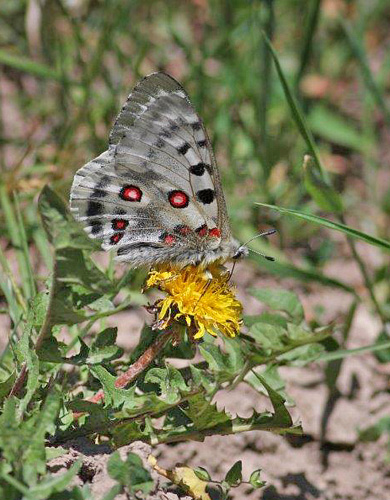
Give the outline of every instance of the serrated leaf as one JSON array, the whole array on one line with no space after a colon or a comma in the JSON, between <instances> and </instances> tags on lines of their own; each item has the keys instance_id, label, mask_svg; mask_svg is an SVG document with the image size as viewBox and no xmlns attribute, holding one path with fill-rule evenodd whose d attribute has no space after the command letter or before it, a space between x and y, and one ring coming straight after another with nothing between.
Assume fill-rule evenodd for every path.
<instances>
[{"instance_id":1,"label":"serrated leaf","mask_svg":"<svg viewBox=\"0 0 390 500\"><path fill-rule=\"evenodd\" d=\"M304 313L302 305L297 295L292 291L268 288L263 288L255 289L253 288L248 291L254 297L274 310L286 312L294 321L298 323L302 321L304 317Z\"/></svg>"},{"instance_id":2,"label":"serrated leaf","mask_svg":"<svg viewBox=\"0 0 390 500\"><path fill-rule=\"evenodd\" d=\"M106 328L106 329L98 333L90 348L80 337L78 340L80 344L80 349L79 353L71 357L65 358L61 358L61 361L78 365L86 365L84 364L92 365L110 361L121 357L123 353L123 349L119 347L115 344L117 335L117 328Z\"/></svg>"},{"instance_id":3,"label":"serrated leaf","mask_svg":"<svg viewBox=\"0 0 390 500\"><path fill-rule=\"evenodd\" d=\"M224 339L225 348L227 352L223 352L220 347L210 342L206 342L199 346L199 350L201 354L207 362L211 371L219 374L223 378L230 378L240 371L244 363L244 355L241 350L243 346L242 342L238 339Z\"/></svg>"},{"instance_id":4,"label":"serrated leaf","mask_svg":"<svg viewBox=\"0 0 390 500\"><path fill-rule=\"evenodd\" d=\"M231 486L234 487L239 485L242 481L242 461L240 460L233 465L227 473L225 477L225 481Z\"/></svg>"},{"instance_id":5,"label":"serrated leaf","mask_svg":"<svg viewBox=\"0 0 390 500\"><path fill-rule=\"evenodd\" d=\"M24 446L23 459L24 463L23 470L23 478L27 484L34 484L37 479L37 474L43 474L46 469L45 435L49 433L54 433L54 422L59 412L61 402L59 393L52 391L47 397L36 421L30 418L24 424L30 432L30 438Z\"/></svg>"},{"instance_id":6,"label":"serrated leaf","mask_svg":"<svg viewBox=\"0 0 390 500\"><path fill-rule=\"evenodd\" d=\"M276 425L282 428L288 428L294 426L290 415L288 411L285 407L285 399L268 384L263 377L261 377L257 372L253 372L266 389L271 401L274 410L273 425Z\"/></svg>"},{"instance_id":7,"label":"serrated leaf","mask_svg":"<svg viewBox=\"0 0 390 500\"><path fill-rule=\"evenodd\" d=\"M259 346L266 351L274 352L283 351L288 343L287 330L281 327L267 324L263 323L256 323L251 327L249 332L251 336L255 339Z\"/></svg>"},{"instance_id":8,"label":"serrated leaf","mask_svg":"<svg viewBox=\"0 0 390 500\"><path fill-rule=\"evenodd\" d=\"M197 394L187 399L188 407L182 410L188 418L192 421L194 426L197 430L201 430L225 423L230 421L231 417L223 410L218 410L216 404L212 404L201 394Z\"/></svg>"},{"instance_id":9,"label":"serrated leaf","mask_svg":"<svg viewBox=\"0 0 390 500\"><path fill-rule=\"evenodd\" d=\"M161 393L161 398L165 400L169 404L173 404L180 400L182 392L188 391L188 388L179 370L169 365L164 368L153 368L149 369L145 377L145 382L155 383L159 385Z\"/></svg>"},{"instance_id":10,"label":"serrated leaf","mask_svg":"<svg viewBox=\"0 0 390 500\"><path fill-rule=\"evenodd\" d=\"M61 349L61 345L53 335L44 339L41 343L39 347L36 352L40 360L43 361L57 363L62 363L63 359Z\"/></svg>"},{"instance_id":11,"label":"serrated leaf","mask_svg":"<svg viewBox=\"0 0 390 500\"><path fill-rule=\"evenodd\" d=\"M73 248L95 250L99 248L98 244L87 236L73 217L68 210L64 202L49 186L45 186L40 194L38 202L38 207L44 227L49 239L56 249Z\"/></svg>"}]
</instances>

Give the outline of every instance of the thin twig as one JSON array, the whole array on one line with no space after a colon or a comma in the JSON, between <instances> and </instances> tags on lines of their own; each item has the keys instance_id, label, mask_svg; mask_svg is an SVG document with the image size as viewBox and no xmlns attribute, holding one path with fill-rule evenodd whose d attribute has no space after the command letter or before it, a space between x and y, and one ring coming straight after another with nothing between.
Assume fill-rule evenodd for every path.
<instances>
[{"instance_id":1,"label":"thin twig","mask_svg":"<svg viewBox=\"0 0 390 500\"><path fill-rule=\"evenodd\" d=\"M114 384L116 388L123 388L136 379L152 362L163 348L168 341L175 333L171 330L159 335L155 340L135 362L124 373L117 377ZM95 395L88 399L89 402L97 403L104 400L104 390L99 390ZM82 412L74 412L74 419L78 418L85 413Z\"/></svg>"}]
</instances>

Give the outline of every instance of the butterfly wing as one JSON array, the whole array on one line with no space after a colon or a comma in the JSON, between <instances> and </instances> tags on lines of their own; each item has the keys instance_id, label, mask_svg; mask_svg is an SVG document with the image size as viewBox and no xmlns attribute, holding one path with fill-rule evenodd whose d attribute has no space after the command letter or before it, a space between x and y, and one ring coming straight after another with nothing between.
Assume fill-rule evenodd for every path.
<instances>
[{"instance_id":1,"label":"butterfly wing","mask_svg":"<svg viewBox=\"0 0 390 500\"><path fill-rule=\"evenodd\" d=\"M155 73L143 79L131 93L117 118L110 135L109 149L77 172L71 191L71 209L92 237L100 238L104 249L115 248L119 259L135 265L151 265L158 262L184 263L209 262L232 253L230 232L224 198L218 170L204 125L192 106L186 93L179 83L165 73Z\"/></svg>"}]
</instances>

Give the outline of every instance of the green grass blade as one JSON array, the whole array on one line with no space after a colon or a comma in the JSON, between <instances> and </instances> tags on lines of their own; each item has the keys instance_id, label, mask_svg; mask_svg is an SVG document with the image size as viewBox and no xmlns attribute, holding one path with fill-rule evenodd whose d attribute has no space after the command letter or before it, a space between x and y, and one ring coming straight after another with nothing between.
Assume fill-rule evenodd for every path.
<instances>
[{"instance_id":1,"label":"green grass blade","mask_svg":"<svg viewBox=\"0 0 390 500\"><path fill-rule=\"evenodd\" d=\"M356 59L360 66L361 71L366 87L371 94L380 112L383 112L385 118L388 125L390 125L390 111L382 94L382 93L373 76L369 65L365 50L360 41L353 31L352 27L348 22L341 18L340 19L340 23L351 49L356 58Z\"/></svg>"},{"instance_id":2,"label":"green grass blade","mask_svg":"<svg viewBox=\"0 0 390 500\"><path fill-rule=\"evenodd\" d=\"M310 59L313 47L313 40L316 29L317 29L320 11L321 4L321 0L311 0L309 8L309 12L307 22L305 28L302 47L300 59L300 64L299 69L296 76L295 85L296 89L298 89L301 80Z\"/></svg>"},{"instance_id":3,"label":"green grass blade","mask_svg":"<svg viewBox=\"0 0 390 500\"><path fill-rule=\"evenodd\" d=\"M28 290L28 297L33 297L36 293L36 286L34 276L31 265L27 237L18 199L15 193L14 198L16 212L17 224L21 249L21 257L23 260L23 265L27 276L27 281L26 286Z\"/></svg>"},{"instance_id":4,"label":"green grass blade","mask_svg":"<svg viewBox=\"0 0 390 500\"><path fill-rule=\"evenodd\" d=\"M343 233L352 238L361 240L371 245L376 246L386 251L390 251L390 242L386 240L372 236L366 233L364 233L341 223L332 221L328 219L311 214L292 209L289 209L273 205L257 202L256 205L276 210L281 213L294 216L315 224L329 228Z\"/></svg>"},{"instance_id":5,"label":"green grass blade","mask_svg":"<svg viewBox=\"0 0 390 500\"><path fill-rule=\"evenodd\" d=\"M19 227L20 223L18 220L11 202L8 196L5 186L0 186L0 204L2 208L9 237L15 250L18 262L21 284L25 298L28 299L32 297L33 288L31 287L30 278L31 269L29 260L25 250L23 247L23 238L24 238Z\"/></svg>"},{"instance_id":6,"label":"green grass blade","mask_svg":"<svg viewBox=\"0 0 390 500\"><path fill-rule=\"evenodd\" d=\"M325 182L329 183L329 179L328 174L322 164L317 147L312 134L305 121L303 113L298 103L291 90L284 74L276 52L267 36L264 32L263 35L264 39L271 53L285 96L290 108L292 115L297 127L306 143L306 144L311 155L314 159L320 174Z\"/></svg>"},{"instance_id":7,"label":"green grass blade","mask_svg":"<svg viewBox=\"0 0 390 500\"><path fill-rule=\"evenodd\" d=\"M264 166L267 177L270 173L269 146L268 138L269 134L268 128L269 114L269 106L271 93L271 79L272 63L271 56L264 39L260 39L261 44L259 53L260 57L260 65L261 85L258 102L258 116L260 133L263 138L263 153L265 161ZM256 22L261 23L260 17L264 17L263 22L263 27L268 39L272 40L275 27L274 0L263 0L261 7L262 16L260 16L260 8L256 13ZM259 29L256 25L254 29Z\"/></svg>"},{"instance_id":8,"label":"green grass blade","mask_svg":"<svg viewBox=\"0 0 390 500\"><path fill-rule=\"evenodd\" d=\"M308 362L316 361L331 361L344 358L349 356L363 354L369 352L373 352L382 350L390 348L390 340L385 342L376 343L365 346L359 348L349 349L344 349L325 353L321 354L311 361Z\"/></svg>"},{"instance_id":9,"label":"green grass blade","mask_svg":"<svg viewBox=\"0 0 390 500\"><path fill-rule=\"evenodd\" d=\"M63 77L55 70L43 64L24 57L18 55L12 54L3 49L0 49L0 64L4 65L23 72L45 79L53 80L58 81L62 81Z\"/></svg>"}]
</instances>

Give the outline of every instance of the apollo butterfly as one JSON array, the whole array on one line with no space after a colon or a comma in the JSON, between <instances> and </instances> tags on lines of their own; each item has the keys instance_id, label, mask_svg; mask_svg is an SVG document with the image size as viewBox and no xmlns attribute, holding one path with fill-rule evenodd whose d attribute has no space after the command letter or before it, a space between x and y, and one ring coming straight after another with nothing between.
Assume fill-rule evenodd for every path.
<instances>
[{"instance_id":1,"label":"apollo butterfly","mask_svg":"<svg viewBox=\"0 0 390 500\"><path fill-rule=\"evenodd\" d=\"M90 236L101 240L103 249L114 249L119 260L127 262L134 267L142 265L149 266L160 263L184 266L190 264L206 266L217 260L235 259L248 253L246 247L242 246L232 237L219 173L208 136L202 121L191 104L188 95L177 81L165 73L154 73L141 80L129 96L117 118L109 137L109 145L106 151L77 171L72 185L70 201L72 211Z\"/></svg>"}]
</instances>

